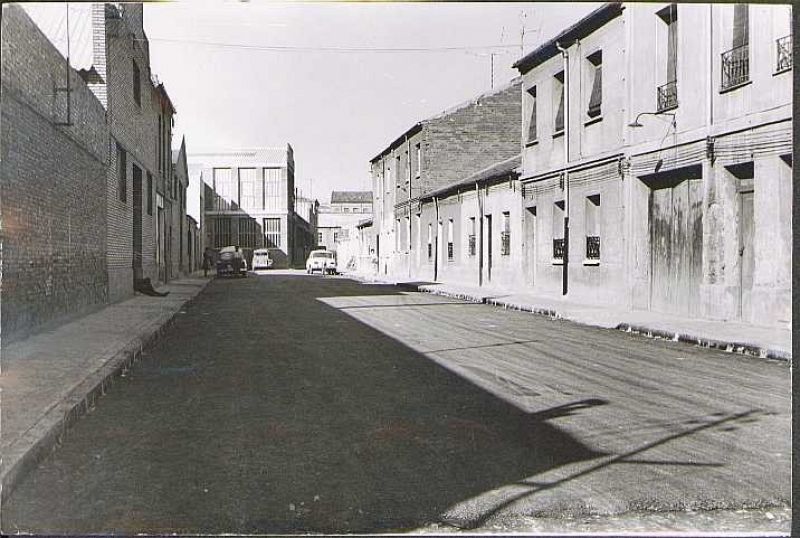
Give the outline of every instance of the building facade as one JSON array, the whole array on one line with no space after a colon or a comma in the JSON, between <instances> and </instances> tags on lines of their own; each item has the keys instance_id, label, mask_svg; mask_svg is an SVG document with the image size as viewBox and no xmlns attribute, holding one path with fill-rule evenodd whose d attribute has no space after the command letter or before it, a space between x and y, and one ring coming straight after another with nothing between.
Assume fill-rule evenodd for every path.
<instances>
[{"instance_id":1,"label":"building facade","mask_svg":"<svg viewBox=\"0 0 800 538\"><path fill-rule=\"evenodd\" d=\"M254 248L269 248L275 267L288 267L305 264L304 253L310 250L315 236L310 223L296 212L296 194L294 184L294 159L291 145L281 148L262 148L247 150L203 152L188 154L189 165L197 168L204 184L203 226L205 230L204 246L216 249L236 244L250 253Z\"/></svg>"},{"instance_id":2,"label":"building facade","mask_svg":"<svg viewBox=\"0 0 800 538\"><path fill-rule=\"evenodd\" d=\"M381 250L377 272L415 279L512 289L589 304L658 312L685 318L727 320L777 328L791 327L792 56L789 6L607 3L514 63L522 77L521 117L509 119L509 129L521 131L520 156L502 160L441 187L420 186L405 207L398 197L417 175L403 168L406 149L422 129L417 126L372 162L376 188L376 242ZM395 253L407 254L402 263L389 263Z\"/></svg>"},{"instance_id":3,"label":"building facade","mask_svg":"<svg viewBox=\"0 0 800 538\"><path fill-rule=\"evenodd\" d=\"M185 137L183 137L179 150L172 150L170 165L171 169L172 185L166 189L171 199L170 208L171 250L172 254L170 268L166 275L167 279L184 275L192 271L190 261L189 251L191 243L187 235L187 192L189 181Z\"/></svg>"},{"instance_id":4,"label":"building facade","mask_svg":"<svg viewBox=\"0 0 800 538\"><path fill-rule=\"evenodd\" d=\"M407 249L401 249L400 244L412 245L416 240L402 242L412 233L410 224L413 203L424 193L461 179L494 163L518 155L520 145L520 79L515 79L505 86L460 104L436 116L419 122L400 136L370 161L373 190L373 229L379 273L384 274L408 275L413 254Z\"/></svg>"},{"instance_id":5,"label":"building facade","mask_svg":"<svg viewBox=\"0 0 800 538\"><path fill-rule=\"evenodd\" d=\"M320 206L319 210L316 243L318 247L337 252L337 257L341 270L356 263L356 258L360 253L357 224L372 217L372 191L332 191L329 205Z\"/></svg>"}]
</instances>

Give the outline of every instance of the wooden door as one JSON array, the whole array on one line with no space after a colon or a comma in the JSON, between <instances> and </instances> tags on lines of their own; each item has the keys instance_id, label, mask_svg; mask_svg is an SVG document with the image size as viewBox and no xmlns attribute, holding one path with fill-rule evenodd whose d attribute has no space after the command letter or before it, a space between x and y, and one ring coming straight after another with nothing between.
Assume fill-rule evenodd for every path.
<instances>
[{"instance_id":1,"label":"wooden door","mask_svg":"<svg viewBox=\"0 0 800 538\"><path fill-rule=\"evenodd\" d=\"M700 314L700 286L702 282L702 179L685 179L676 184L652 190L650 198L651 291L651 310L697 318Z\"/></svg>"},{"instance_id":2,"label":"wooden door","mask_svg":"<svg viewBox=\"0 0 800 538\"><path fill-rule=\"evenodd\" d=\"M754 261L754 191L740 193L739 257L741 294L740 299L740 317L745 320L751 320L751 295L753 283Z\"/></svg>"}]
</instances>

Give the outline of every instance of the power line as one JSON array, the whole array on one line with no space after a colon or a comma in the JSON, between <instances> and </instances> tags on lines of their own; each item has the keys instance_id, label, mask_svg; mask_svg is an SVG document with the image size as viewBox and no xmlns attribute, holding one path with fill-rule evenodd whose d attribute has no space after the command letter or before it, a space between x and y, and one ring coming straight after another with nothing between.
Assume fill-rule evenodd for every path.
<instances>
[{"instance_id":1,"label":"power line","mask_svg":"<svg viewBox=\"0 0 800 538\"><path fill-rule=\"evenodd\" d=\"M149 37L149 41L180 43L228 48L282 52L320 52L353 53L412 53L435 52L462 52L485 51L501 49L511 49L518 48L514 45L502 44L495 45L475 46L431 47L402 47L392 48L370 47L333 47L311 46L281 46L255 45L239 43L230 43L196 40Z\"/></svg>"}]
</instances>

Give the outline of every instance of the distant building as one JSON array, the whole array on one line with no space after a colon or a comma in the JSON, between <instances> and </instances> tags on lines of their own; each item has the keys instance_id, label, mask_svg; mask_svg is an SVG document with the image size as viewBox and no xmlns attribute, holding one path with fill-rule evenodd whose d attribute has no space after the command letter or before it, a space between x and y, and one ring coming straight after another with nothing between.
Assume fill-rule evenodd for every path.
<instances>
[{"instance_id":1,"label":"distant building","mask_svg":"<svg viewBox=\"0 0 800 538\"><path fill-rule=\"evenodd\" d=\"M354 257L360 254L357 239L357 225L366 219L370 219L372 215L372 191L332 191L330 204L320 206L318 221L316 242L318 246L338 252L338 261L342 269L348 265Z\"/></svg>"},{"instance_id":2,"label":"distant building","mask_svg":"<svg viewBox=\"0 0 800 538\"><path fill-rule=\"evenodd\" d=\"M189 255L189 240L186 234L187 204L187 192L189 181L185 138L183 138L179 150L172 150L171 163L173 179L171 197L175 203L171 204L171 213L172 243L171 268L168 277L173 277L190 272Z\"/></svg>"},{"instance_id":3,"label":"distant building","mask_svg":"<svg viewBox=\"0 0 800 538\"><path fill-rule=\"evenodd\" d=\"M190 168L198 170L204 185L203 227L205 232L204 245L216 249L231 245L238 245L250 254L254 248L269 247L276 267L301 266L305 261L305 253L310 250L314 239L312 224L305 219L312 218L307 210L305 218L298 213L297 194L294 185L294 160L292 146L192 153L188 155Z\"/></svg>"}]
</instances>

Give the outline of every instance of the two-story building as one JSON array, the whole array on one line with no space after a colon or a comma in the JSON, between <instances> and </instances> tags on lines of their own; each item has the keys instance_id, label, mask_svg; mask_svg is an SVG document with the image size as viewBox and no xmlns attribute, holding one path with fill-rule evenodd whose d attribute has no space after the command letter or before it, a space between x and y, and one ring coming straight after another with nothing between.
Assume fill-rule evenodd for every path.
<instances>
[{"instance_id":1,"label":"two-story building","mask_svg":"<svg viewBox=\"0 0 800 538\"><path fill-rule=\"evenodd\" d=\"M217 249L231 245L237 245L249 252L256 248L269 248L276 267L298 266L305 263L305 255L316 237L310 223L296 213L294 178L294 160L292 147L288 144L284 147L276 147L193 153L188 154L189 165L199 172L204 184L203 226L205 233L205 246Z\"/></svg>"},{"instance_id":2,"label":"two-story building","mask_svg":"<svg viewBox=\"0 0 800 538\"><path fill-rule=\"evenodd\" d=\"M354 257L360 254L357 225L372 216L372 191L331 191L330 204L320 205L319 210L316 242L318 247L337 252L339 263L345 266L351 262L355 263Z\"/></svg>"},{"instance_id":3,"label":"two-story building","mask_svg":"<svg viewBox=\"0 0 800 538\"><path fill-rule=\"evenodd\" d=\"M418 122L395 140L371 160L371 170L373 189L373 233L379 274L409 275L416 258L412 250L418 239L419 230L415 233L411 223L418 210L418 199L424 193L466 177L498 161L510 158L518 154L520 145L520 80L517 78L500 88L478 96L430 118Z\"/></svg>"},{"instance_id":4,"label":"two-story building","mask_svg":"<svg viewBox=\"0 0 800 538\"><path fill-rule=\"evenodd\" d=\"M656 4L606 4L515 63L524 78L525 137L522 164L527 279L533 289L542 294L564 293L577 300L651 310L685 317L739 320L764 325L785 326L790 323L791 221L791 55L789 6Z\"/></svg>"}]
</instances>

